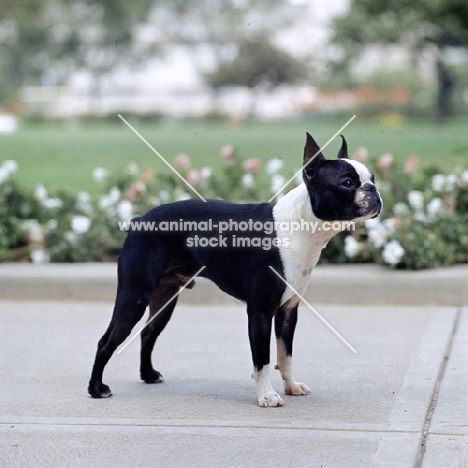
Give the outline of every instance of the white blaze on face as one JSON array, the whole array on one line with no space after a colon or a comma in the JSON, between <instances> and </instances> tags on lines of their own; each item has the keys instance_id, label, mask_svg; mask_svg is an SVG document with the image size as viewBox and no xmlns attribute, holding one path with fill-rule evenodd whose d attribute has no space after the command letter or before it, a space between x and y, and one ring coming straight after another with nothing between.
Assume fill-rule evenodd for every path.
<instances>
[{"instance_id":1,"label":"white blaze on face","mask_svg":"<svg viewBox=\"0 0 468 468\"><path fill-rule=\"evenodd\" d=\"M374 185L374 184L371 179L372 175L372 173L361 163L360 162L348 159L341 159L341 160L346 162L353 166L359 177L361 182L361 186L367 183Z\"/></svg>"}]
</instances>

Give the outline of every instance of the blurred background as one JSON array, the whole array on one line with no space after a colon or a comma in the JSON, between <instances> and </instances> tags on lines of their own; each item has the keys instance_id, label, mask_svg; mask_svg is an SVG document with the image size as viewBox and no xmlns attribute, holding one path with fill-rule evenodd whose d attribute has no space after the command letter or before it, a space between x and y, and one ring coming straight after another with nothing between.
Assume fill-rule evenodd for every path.
<instances>
[{"instance_id":1,"label":"blurred background","mask_svg":"<svg viewBox=\"0 0 468 468\"><path fill-rule=\"evenodd\" d=\"M396 217L392 206L401 202L416 211L407 198L410 190L421 193L426 204L437 198L449 212L463 211L454 190L464 187L468 162L468 4L462 0L231 0L77 0L0 0L0 164L0 184L11 187L3 191L4 202L17 208L3 213L4 219L37 220L44 238L46 220L58 215L21 208L21 198L42 202L41 208L64 209L67 197L88 197L97 204L115 188L114 203L129 201L126 214L138 214L144 197L144 207L193 195L169 178L168 170L117 116L121 114L166 158L207 195L242 200L267 199L282 180L299 167L306 130L322 145L354 114L358 116L344 132L355 158L367 161L381 176L381 189L388 192L387 218ZM11 226L2 229L0 244L6 253L35 243L24 237L24 228ZM93 216L75 205L71 216L85 216L91 220L85 235L93 224ZM334 141L324 153L332 158L337 153L339 142ZM451 177L438 187L434 188L433 176ZM23 258L10 252L4 258ZM22 197L10 197L22 189ZM149 198L151 180L155 186Z\"/></svg>"},{"instance_id":2,"label":"blurred background","mask_svg":"<svg viewBox=\"0 0 468 468\"><path fill-rule=\"evenodd\" d=\"M401 126L417 120L440 125L468 116L468 5L461 0L424 2L354 0L197 0L136 0L128 3L118 0L14 0L0 0L0 132L7 133L36 124L59 123L69 129L88 124L120 123L118 113L137 122L174 126L188 119L242 126L256 121L264 123L303 119L324 121L358 115L357 126L367 118L388 128ZM435 157L430 143L428 157L431 163ZM12 149L6 148L5 157L13 157ZM409 146L407 152L415 152L419 148ZM48 182L58 188L53 176ZM379 146L378 151L392 151ZM170 154L178 149L169 147ZM303 130L296 137L303 138Z\"/></svg>"},{"instance_id":3,"label":"blurred background","mask_svg":"<svg viewBox=\"0 0 468 468\"><path fill-rule=\"evenodd\" d=\"M136 0L128 3L117 0L15 0L0 0L0 98L4 111L28 117L58 118L114 115L117 110L144 115L183 117L215 114L241 120L249 118L275 119L293 117L301 113L328 113L361 108L365 116L384 112L399 112L406 116L430 116L439 124L451 116L465 114L468 100L468 5L460 0L423 2L351 0L218 0Z\"/></svg>"}]
</instances>

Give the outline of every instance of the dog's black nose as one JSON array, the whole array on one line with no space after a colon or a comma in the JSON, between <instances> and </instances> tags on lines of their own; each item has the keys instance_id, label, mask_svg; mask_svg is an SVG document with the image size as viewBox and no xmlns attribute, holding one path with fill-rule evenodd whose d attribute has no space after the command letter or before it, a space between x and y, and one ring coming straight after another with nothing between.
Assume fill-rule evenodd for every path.
<instances>
[{"instance_id":1,"label":"dog's black nose","mask_svg":"<svg viewBox=\"0 0 468 468\"><path fill-rule=\"evenodd\" d=\"M362 188L364 190L368 192L375 193L377 190L375 185L370 183L365 183Z\"/></svg>"}]
</instances>

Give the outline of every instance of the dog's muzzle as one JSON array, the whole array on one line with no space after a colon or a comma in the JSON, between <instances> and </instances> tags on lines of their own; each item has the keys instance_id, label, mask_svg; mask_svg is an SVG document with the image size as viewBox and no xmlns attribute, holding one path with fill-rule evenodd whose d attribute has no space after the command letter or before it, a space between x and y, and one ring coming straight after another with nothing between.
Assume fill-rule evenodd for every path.
<instances>
[{"instance_id":1,"label":"dog's muzzle","mask_svg":"<svg viewBox=\"0 0 468 468\"><path fill-rule=\"evenodd\" d=\"M365 216L373 219L374 218L378 217L381 211L383 204L381 197L374 184L366 183L357 191L355 199L356 203L360 208L362 216Z\"/></svg>"}]
</instances>

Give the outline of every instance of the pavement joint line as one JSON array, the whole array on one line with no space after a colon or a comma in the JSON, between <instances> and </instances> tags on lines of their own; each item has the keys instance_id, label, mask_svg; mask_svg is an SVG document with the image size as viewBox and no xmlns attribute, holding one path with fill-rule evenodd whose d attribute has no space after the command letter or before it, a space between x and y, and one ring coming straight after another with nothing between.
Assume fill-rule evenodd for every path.
<instances>
[{"instance_id":1,"label":"pavement joint line","mask_svg":"<svg viewBox=\"0 0 468 468\"><path fill-rule=\"evenodd\" d=\"M125 119L120 113L118 116L137 136L157 155L176 175L196 194L199 198L205 202L207 201L187 180L166 160L146 139Z\"/></svg>"},{"instance_id":2,"label":"pavement joint line","mask_svg":"<svg viewBox=\"0 0 468 468\"><path fill-rule=\"evenodd\" d=\"M348 122L344 125L322 146L317 153L315 153L313 157L305 164L285 183L268 201L269 204L273 199L279 195L281 191L293 181L304 169L306 167L314 160L316 156L332 142L340 133L342 131L356 118L356 114L348 120Z\"/></svg>"},{"instance_id":3,"label":"pavement joint line","mask_svg":"<svg viewBox=\"0 0 468 468\"><path fill-rule=\"evenodd\" d=\"M309 308L339 339L349 348L356 354L358 354L356 350L326 319L322 317L308 301L291 285L271 266L268 267L290 288Z\"/></svg>"},{"instance_id":4,"label":"pavement joint line","mask_svg":"<svg viewBox=\"0 0 468 468\"><path fill-rule=\"evenodd\" d=\"M181 288L149 319L133 336L127 339L117 352L119 354L149 325L159 314L170 302L180 295L180 294L191 282L195 278L206 268L206 266L202 266Z\"/></svg>"},{"instance_id":5,"label":"pavement joint line","mask_svg":"<svg viewBox=\"0 0 468 468\"><path fill-rule=\"evenodd\" d=\"M252 429L293 430L320 432L338 432L388 434L416 434L420 431L415 430L371 429L366 429L332 428L328 428L301 426L288 427L284 425L236 425L196 424L129 424L112 424L103 422L89 423L59 423L15 422L10 422L6 423L0 423L0 427L9 425L22 426L55 426L59 427L64 426L74 426L92 427L96 426L100 427L104 426L111 427L127 427L174 428L207 428L236 429Z\"/></svg>"},{"instance_id":6,"label":"pavement joint line","mask_svg":"<svg viewBox=\"0 0 468 468\"><path fill-rule=\"evenodd\" d=\"M462 307L459 306L457 310L453 324L452 331L447 343L439 368L439 372L433 389L432 396L425 414L424 424L420 432L419 447L418 453L414 468L423 468L425 452L431 424L434 413L437 406L440 389L447 367L448 362L452 352L454 340L462 313Z\"/></svg>"}]
</instances>

